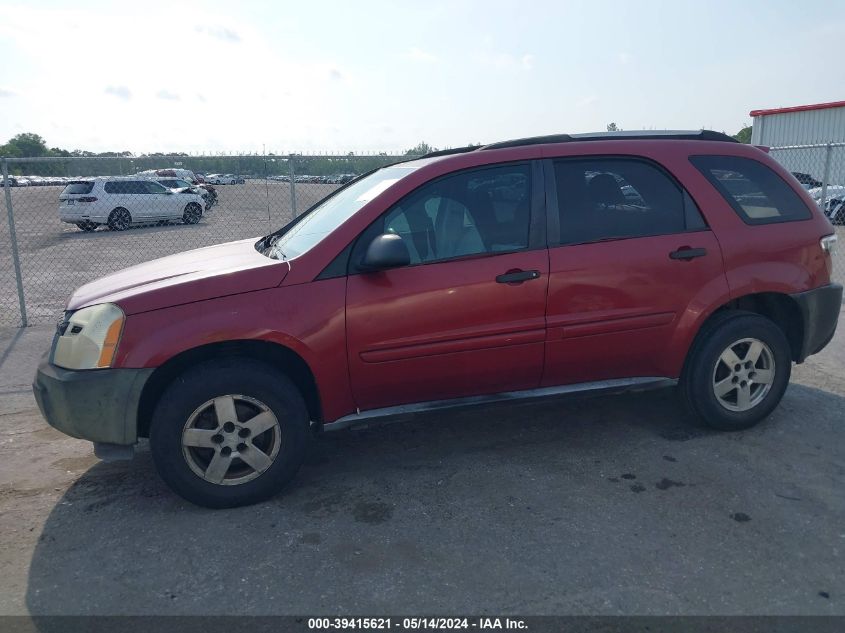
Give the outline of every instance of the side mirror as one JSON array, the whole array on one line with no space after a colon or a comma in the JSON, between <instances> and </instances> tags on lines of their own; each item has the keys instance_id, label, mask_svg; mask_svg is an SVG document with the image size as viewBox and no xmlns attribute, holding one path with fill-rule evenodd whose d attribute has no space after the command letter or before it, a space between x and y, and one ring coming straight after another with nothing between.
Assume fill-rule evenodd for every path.
<instances>
[{"instance_id":1,"label":"side mirror","mask_svg":"<svg viewBox=\"0 0 845 633\"><path fill-rule=\"evenodd\" d=\"M387 233L376 236L367 248L361 262L361 267L367 271L377 271L410 265L410 253L402 237L396 234Z\"/></svg>"}]
</instances>

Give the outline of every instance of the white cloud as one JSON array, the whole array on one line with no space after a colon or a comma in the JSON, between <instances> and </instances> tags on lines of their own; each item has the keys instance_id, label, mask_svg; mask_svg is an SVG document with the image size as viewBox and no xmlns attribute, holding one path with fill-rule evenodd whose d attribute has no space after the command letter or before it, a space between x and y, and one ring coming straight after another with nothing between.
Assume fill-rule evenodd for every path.
<instances>
[{"instance_id":1,"label":"white cloud","mask_svg":"<svg viewBox=\"0 0 845 633\"><path fill-rule=\"evenodd\" d=\"M438 57L433 54L416 47L412 47L407 53L407 57L412 61L424 63L432 63L438 61Z\"/></svg>"},{"instance_id":2,"label":"white cloud","mask_svg":"<svg viewBox=\"0 0 845 633\"><path fill-rule=\"evenodd\" d=\"M584 96L576 101L576 106L580 108L585 108L593 105L598 102L598 97L594 94L592 95Z\"/></svg>"},{"instance_id":3,"label":"white cloud","mask_svg":"<svg viewBox=\"0 0 845 633\"><path fill-rule=\"evenodd\" d=\"M280 51L258 25L243 21L236 15L215 15L213 8L204 11L204 24L226 24L226 29L184 27L196 23L197 16L189 7L173 4L167 21L141 5L128 5L121 15L82 7L44 8L32 3L5 7L0 25L0 38L25 65L38 69L37 81L21 86L17 99L22 113L0 119L0 138L13 132L13 126L23 120L29 130L54 130L47 142L53 146L98 150L127 149L134 151L210 151L220 148L242 149L283 142L290 150L333 146L338 138L329 128L343 110L337 91L355 91L354 76L333 60L316 58L298 59ZM97 76L107 78L99 89L83 100L66 101L58 115L54 107L55 95L78 92L78 76L67 68L96 68ZM210 72L193 73L184 86L162 88L159 69L170 68L181 60L198 60ZM224 127L219 126L222 113L248 112L248 116L235 117ZM94 146L86 130L97 129L99 146ZM279 126L279 121L299 121L303 125ZM267 99L255 99L258 91L266 92ZM133 29L115 28L131 22ZM150 33L155 33L155 44L150 44ZM51 129L50 122L55 120L60 127Z\"/></svg>"},{"instance_id":4,"label":"white cloud","mask_svg":"<svg viewBox=\"0 0 845 633\"><path fill-rule=\"evenodd\" d=\"M0 87L0 98L8 97L12 97L17 95L17 92L13 90L4 87Z\"/></svg>"},{"instance_id":5,"label":"white cloud","mask_svg":"<svg viewBox=\"0 0 845 633\"><path fill-rule=\"evenodd\" d=\"M534 55L529 53L525 53L518 57L509 53L485 51L478 53L474 56L475 61L481 65L491 67L497 70L502 70L517 71L515 70L529 71L533 69L536 59Z\"/></svg>"},{"instance_id":6,"label":"white cloud","mask_svg":"<svg viewBox=\"0 0 845 633\"><path fill-rule=\"evenodd\" d=\"M197 26L194 30L198 33L207 35L227 42L236 43L241 42L241 36L235 31L227 27L219 26L206 27L204 26Z\"/></svg>"},{"instance_id":7,"label":"white cloud","mask_svg":"<svg viewBox=\"0 0 845 633\"><path fill-rule=\"evenodd\" d=\"M121 85L110 85L105 88L104 93L114 96L124 100L128 100L132 98L132 94L128 87Z\"/></svg>"},{"instance_id":8,"label":"white cloud","mask_svg":"<svg viewBox=\"0 0 845 633\"><path fill-rule=\"evenodd\" d=\"M620 52L617 56L618 62L623 65L627 65L631 62L632 58L630 54L626 52Z\"/></svg>"}]
</instances>

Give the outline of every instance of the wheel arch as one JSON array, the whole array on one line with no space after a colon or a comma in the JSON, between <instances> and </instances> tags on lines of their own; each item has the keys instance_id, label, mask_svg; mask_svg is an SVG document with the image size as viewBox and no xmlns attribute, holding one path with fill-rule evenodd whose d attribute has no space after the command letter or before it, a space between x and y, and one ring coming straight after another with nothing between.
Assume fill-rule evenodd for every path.
<instances>
[{"instance_id":1,"label":"wheel arch","mask_svg":"<svg viewBox=\"0 0 845 633\"><path fill-rule=\"evenodd\" d=\"M169 359L155 370L145 384L140 397L137 422L137 437L148 437L153 411L161 396L172 381L190 367L212 359L240 357L260 361L280 370L290 378L303 396L311 420L321 422L323 418L321 400L316 380L310 367L300 355L289 347L269 341L247 340L236 340L208 344L186 350Z\"/></svg>"},{"instance_id":2,"label":"wheel arch","mask_svg":"<svg viewBox=\"0 0 845 633\"><path fill-rule=\"evenodd\" d=\"M731 310L739 310L760 315L770 320L782 330L789 343L791 356L793 361L801 363L804 340L804 320L798 303L787 294L776 292L761 292L748 294L732 299L712 311L708 317L703 320L699 327L686 358L691 357L693 351L701 336L714 321L723 318L726 311Z\"/></svg>"}]
</instances>

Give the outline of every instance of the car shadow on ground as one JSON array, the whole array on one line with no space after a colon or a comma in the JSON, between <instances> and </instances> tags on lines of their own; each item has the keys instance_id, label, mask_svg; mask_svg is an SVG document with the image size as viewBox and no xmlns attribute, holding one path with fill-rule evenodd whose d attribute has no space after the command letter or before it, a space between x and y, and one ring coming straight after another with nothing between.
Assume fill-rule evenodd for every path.
<instances>
[{"instance_id":1,"label":"car shadow on ground","mask_svg":"<svg viewBox=\"0 0 845 633\"><path fill-rule=\"evenodd\" d=\"M845 397L793 384L778 411L753 430L730 434L710 432L694 425L681 413L673 390L441 413L378 428L324 435L316 444L298 478L282 494L257 506L221 511L201 509L176 498L156 476L149 451L142 447L134 462L98 463L85 472L56 504L44 526L31 562L25 605L32 614L165 614L606 613L844 613L842 547L845 429L836 421Z\"/></svg>"},{"instance_id":2,"label":"car shadow on ground","mask_svg":"<svg viewBox=\"0 0 845 633\"><path fill-rule=\"evenodd\" d=\"M98 237L104 234L114 235L128 232L147 233L155 233L180 228L188 228L196 225L186 224L179 220L155 222L147 224L135 224L131 225L123 231L116 231L109 229L106 225L101 225L91 231L84 231L77 229L71 229L60 232L61 239L80 239Z\"/></svg>"}]
</instances>

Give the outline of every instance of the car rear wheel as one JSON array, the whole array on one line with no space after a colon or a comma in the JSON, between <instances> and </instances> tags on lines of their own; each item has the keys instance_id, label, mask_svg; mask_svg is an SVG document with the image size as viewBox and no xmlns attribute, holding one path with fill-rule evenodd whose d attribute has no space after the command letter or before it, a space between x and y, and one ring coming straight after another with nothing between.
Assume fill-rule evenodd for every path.
<instances>
[{"instance_id":1,"label":"car rear wheel","mask_svg":"<svg viewBox=\"0 0 845 633\"><path fill-rule=\"evenodd\" d=\"M688 408L708 426L721 430L740 430L749 428L768 416L779 403L788 385L792 362L789 344L782 330L770 320L753 313L730 310L714 316L697 337L681 379L681 390Z\"/></svg>"},{"instance_id":2,"label":"car rear wheel","mask_svg":"<svg viewBox=\"0 0 845 633\"><path fill-rule=\"evenodd\" d=\"M164 393L155 410L150 432L151 451L159 474L174 491L192 503L211 508L235 507L259 502L276 494L293 478L304 460L309 436L309 417L302 395L285 375L262 363L245 359L208 362L178 377Z\"/></svg>"},{"instance_id":3,"label":"car rear wheel","mask_svg":"<svg viewBox=\"0 0 845 633\"><path fill-rule=\"evenodd\" d=\"M185 224L197 224L202 216L202 207L198 203L192 202L185 206L182 219Z\"/></svg>"},{"instance_id":4,"label":"car rear wheel","mask_svg":"<svg viewBox=\"0 0 845 633\"><path fill-rule=\"evenodd\" d=\"M132 218L130 213L126 208L118 207L111 212L108 218L107 224L110 230L117 231L122 231L128 229L132 222Z\"/></svg>"}]
</instances>

